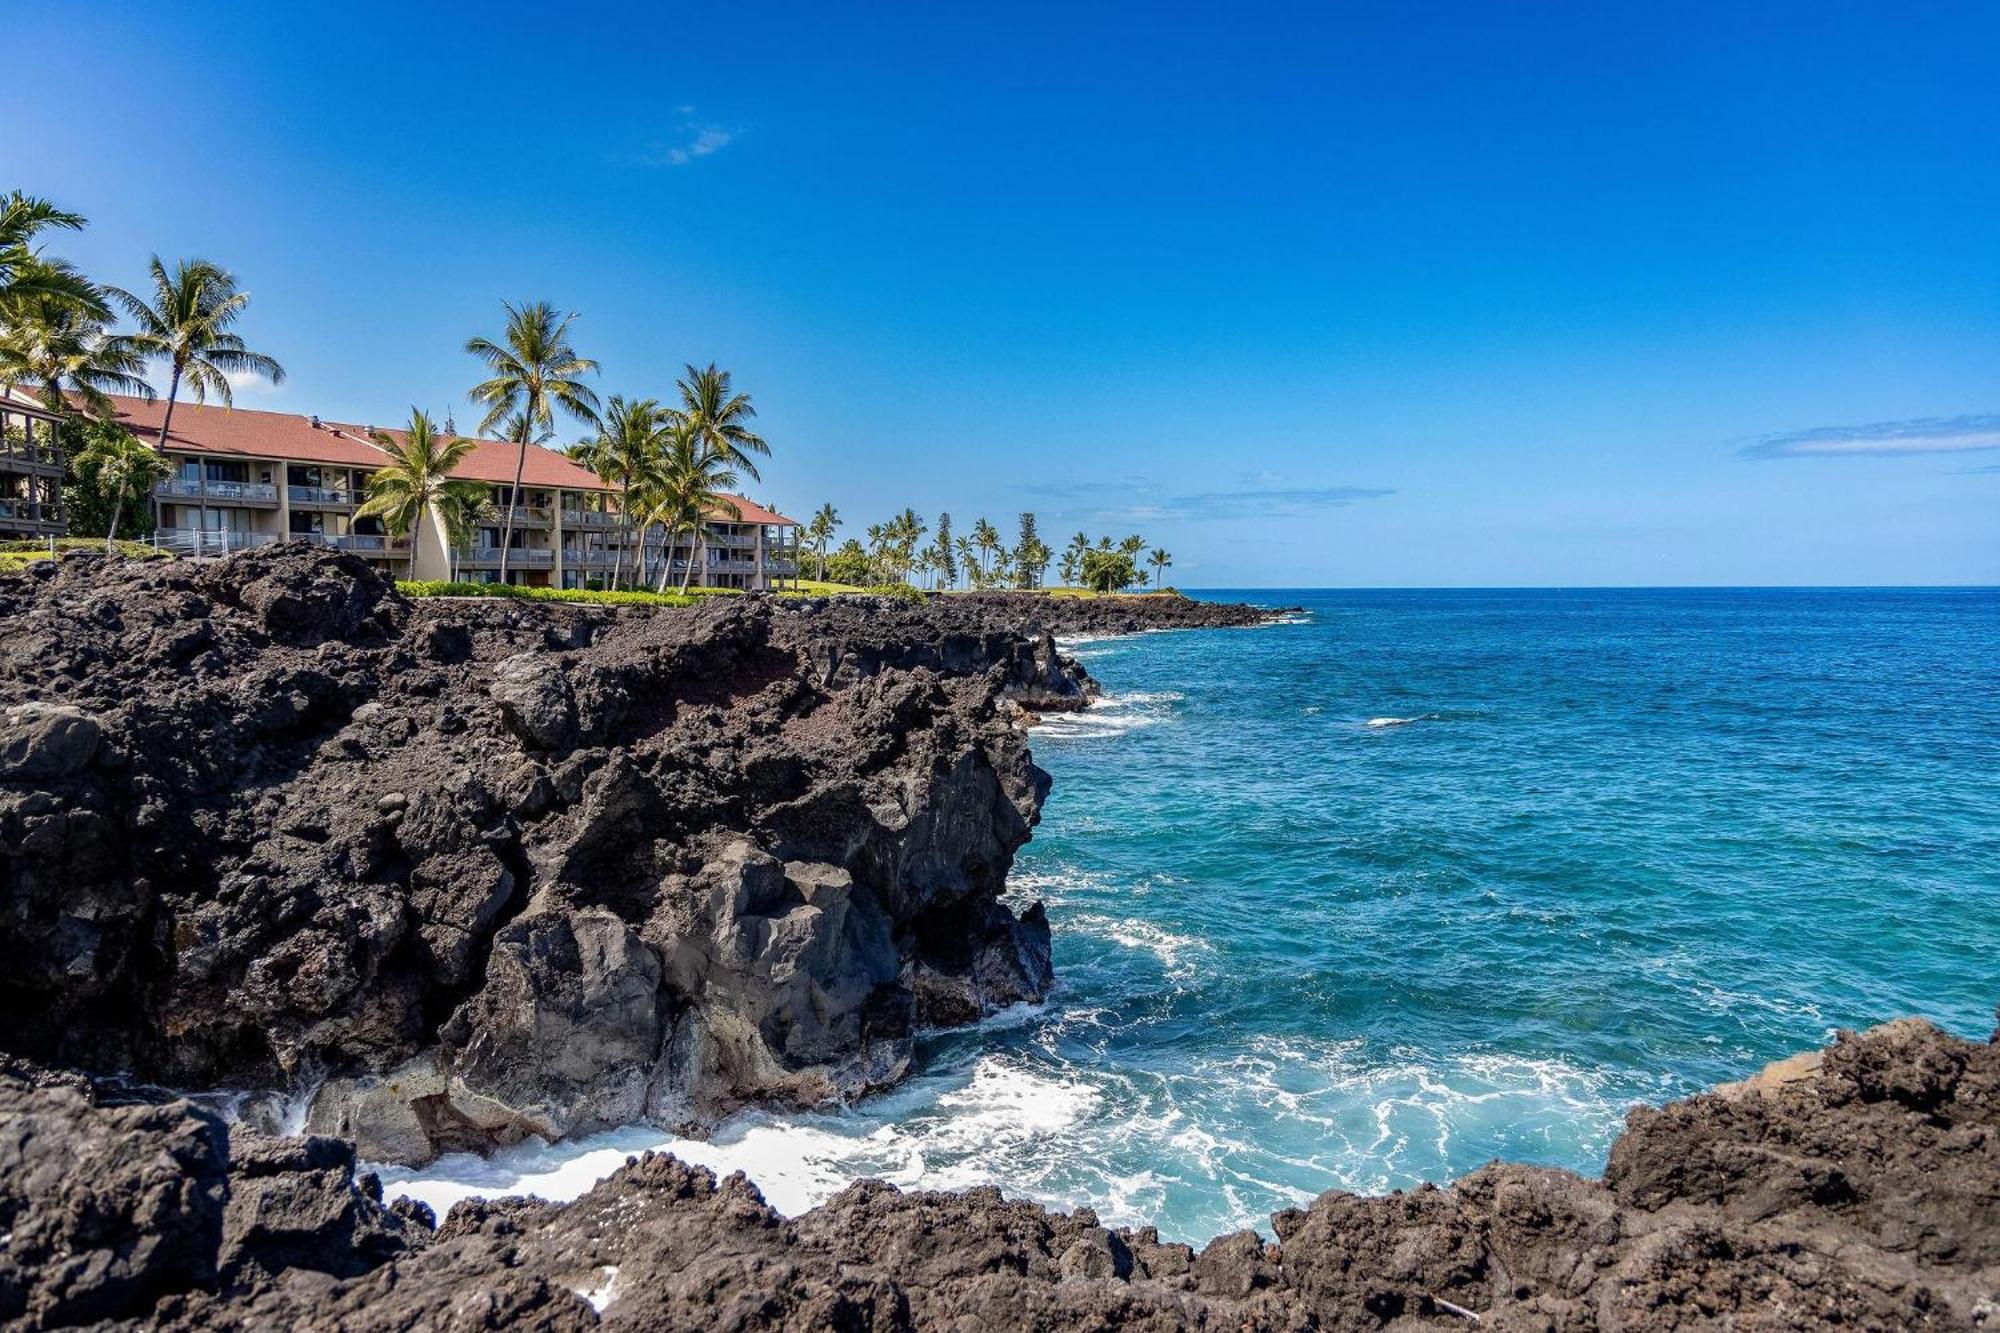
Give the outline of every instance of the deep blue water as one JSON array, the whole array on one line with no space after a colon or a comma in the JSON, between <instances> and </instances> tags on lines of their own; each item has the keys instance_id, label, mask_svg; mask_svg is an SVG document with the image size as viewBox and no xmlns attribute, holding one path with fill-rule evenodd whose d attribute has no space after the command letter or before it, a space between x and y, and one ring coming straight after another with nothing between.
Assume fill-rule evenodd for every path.
<instances>
[{"instance_id":1,"label":"deep blue water","mask_svg":"<svg viewBox=\"0 0 2000 1333\"><path fill-rule=\"evenodd\" d=\"M837 1115L743 1116L710 1144L673 1144L688 1156L750 1171L781 1207L801 1207L858 1174L935 1187L981 1183L1199 1240L1335 1186L1371 1191L1449 1179L1497 1156L1597 1171L1630 1105L1680 1096L1822 1041L1836 1028L1921 1013L1966 1036L1987 1035L2000 994L2000 593L1993 590L1214 592L1206 595L1306 607L1294 624L1083 643L1074 649L1108 691L1100 708L1038 729L1033 748L1057 782L1036 838L1016 862L1014 892L1049 902L1061 990L1049 1004L925 1043L922 1072L899 1090ZM492 1186L555 1191L596 1172L573 1148L462 1171ZM636 1129L597 1144L607 1164L661 1136Z\"/></svg>"}]
</instances>

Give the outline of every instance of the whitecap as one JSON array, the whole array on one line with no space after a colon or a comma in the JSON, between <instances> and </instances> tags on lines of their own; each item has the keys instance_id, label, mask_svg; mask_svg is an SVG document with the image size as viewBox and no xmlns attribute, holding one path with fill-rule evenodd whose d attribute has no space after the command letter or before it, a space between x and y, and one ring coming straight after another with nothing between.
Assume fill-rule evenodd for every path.
<instances>
[{"instance_id":1,"label":"whitecap","mask_svg":"<svg viewBox=\"0 0 2000 1333\"><path fill-rule=\"evenodd\" d=\"M1382 716L1368 719L1364 725L1369 728L1378 729L1402 726L1420 722L1439 720L1437 714L1424 714L1415 716Z\"/></svg>"}]
</instances>

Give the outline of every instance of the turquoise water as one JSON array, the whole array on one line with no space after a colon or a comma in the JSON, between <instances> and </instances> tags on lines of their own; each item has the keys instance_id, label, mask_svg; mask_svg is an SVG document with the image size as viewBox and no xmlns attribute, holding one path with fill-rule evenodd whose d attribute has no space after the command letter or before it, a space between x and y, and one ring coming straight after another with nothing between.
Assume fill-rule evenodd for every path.
<instances>
[{"instance_id":1,"label":"turquoise water","mask_svg":"<svg viewBox=\"0 0 2000 1333\"><path fill-rule=\"evenodd\" d=\"M705 1144L640 1129L487 1163L444 1163L412 1186L437 1201L496 1188L570 1194L637 1147L666 1146L722 1168L745 1168L780 1208L801 1209L860 1174L938 1188L979 1183L1196 1240L1334 1187L1373 1191L1449 1179L1497 1156L1597 1171L1630 1105L1674 1098L1824 1040L1832 1030L1916 1012L1970 1037L1991 1032L2000 971L2000 592L1936 591L1344 592L1209 594L1307 607L1293 624L1087 642L1073 648L1108 690L1100 708L1037 729L1034 752L1057 781L1040 829L1015 866L1014 892L1049 902L1060 990L1048 1004L924 1043L920 1074L894 1092L835 1115L742 1116Z\"/></svg>"}]
</instances>

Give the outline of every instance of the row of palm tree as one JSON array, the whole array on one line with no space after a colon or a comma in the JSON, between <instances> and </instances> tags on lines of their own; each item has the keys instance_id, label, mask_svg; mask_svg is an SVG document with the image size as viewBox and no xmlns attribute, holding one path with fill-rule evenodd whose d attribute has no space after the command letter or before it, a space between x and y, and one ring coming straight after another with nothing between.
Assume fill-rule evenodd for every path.
<instances>
[{"instance_id":1,"label":"row of palm tree","mask_svg":"<svg viewBox=\"0 0 2000 1333\"><path fill-rule=\"evenodd\" d=\"M213 395L226 406L233 404L232 376L253 375L281 384L285 370L274 358L249 348L234 328L251 300L228 269L204 259L183 259L170 267L156 255L150 259L146 296L91 281L65 261L47 254L40 239L48 232L81 230L84 218L17 191L0 199L0 385L24 385L58 417L108 421L116 414L109 394L128 394L153 402L158 396L144 375L149 364L161 362L169 378L158 443L165 448L175 405L184 390L198 403ZM157 456L141 459L139 442L110 431L93 436L91 447L102 451L103 475L115 488L106 546L114 541L129 487L145 484L164 467ZM136 327L132 332L115 332L110 325L120 308Z\"/></svg>"},{"instance_id":2,"label":"row of palm tree","mask_svg":"<svg viewBox=\"0 0 2000 1333\"><path fill-rule=\"evenodd\" d=\"M1011 548L993 522L980 516L964 534L953 536L951 514L940 514L932 542L922 542L931 529L912 508L865 529L866 543L853 537L829 554L829 547L843 522L833 504L823 504L802 531L801 543L813 555L816 580L858 584L909 582L933 589L967 588L1039 588L1054 553L1039 537L1036 514L1020 514L1017 538ZM1163 588L1172 554L1157 545L1147 552L1145 539L1133 534L1116 543L1107 535L1094 541L1078 531L1062 553L1058 573L1066 586L1092 586L1108 592L1148 582Z\"/></svg>"},{"instance_id":3,"label":"row of palm tree","mask_svg":"<svg viewBox=\"0 0 2000 1333\"><path fill-rule=\"evenodd\" d=\"M82 229L83 217L17 192L0 199L0 385L25 385L57 415L109 422L116 415L111 393L158 400L145 370L158 362L168 382L156 451L115 430L91 435L92 474L115 489L106 543L114 541L127 494L142 494L167 472L162 455L180 396L233 405L233 376L254 375L282 384L285 370L274 358L249 348L235 328L251 300L228 269L202 259L149 263L147 296L96 284L43 248L47 234ZM745 477L761 480L754 458L769 455L768 444L749 427L756 408L718 366L687 366L673 407L651 398L601 400L587 381L600 367L571 344L574 314L560 314L549 302L508 303L500 338L473 337L464 345L486 372L469 395L484 411L477 433L495 431L516 445L514 483L501 515L499 578L505 582L529 445L550 440L560 412L591 432L572 452L617 491L625 536L613 582L623 577L624 551L655 523L667 527L669 553L676 535L700 532L704 515L738 512L725 494ZM372 432L392 461L368 481L368 500L357 516L379 518L397 536L421 535L425 513L435 512L460 545L491 511L482 488L450 477L476 444L414 407L401 437ZM119 309L135 326L130 333L111 329Z\"/></svg>"}]
</instances>

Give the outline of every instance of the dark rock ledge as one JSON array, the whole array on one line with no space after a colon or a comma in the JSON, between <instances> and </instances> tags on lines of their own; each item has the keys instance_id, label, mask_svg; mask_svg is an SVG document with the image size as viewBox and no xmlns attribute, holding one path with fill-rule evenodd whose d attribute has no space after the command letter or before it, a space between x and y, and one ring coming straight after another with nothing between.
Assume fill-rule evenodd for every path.
<instances>
[{"instance_id":1,"label":"dark rock ledge","mask_svg":"<svg viewBox=\"0 0 2000 1333\"><path fill-rule=\"evenodd\" d=\"M625 612L497 601L409 602L355 559L287 545L208 566L70 558L0 580L0 972L1 1047L24 1057L174 1086L312 1092L308 1127L353 1139L368 1159L405 1161L649 1119L696 1127L747 1101L805 1105L854 1096L903 1076L918 1027L961 1022L1048 991L1049 926L1038 904L1017 918L999 896L1049 787L1027 750L1023 710L1083 707L1095 686L1048 638L969 607L722 597L696 610Z\"/></svg>"},{"instance_id":2,"label":"dark rock ledge","mask_svg":"<svg viewBox=\"0 0 2000 1333\"><path fill-rule=\"evenodd\" d=\"M1274 1244L1246 1231L1190 1248L1003 1198L997 1190L907 1194L867 1181L793 1220L774 1214L740 1175L723 1180L662 1154L637 1158L569 1206L517 1199L460 1204L434 1233L426 1209L383 1203L373 1178L354 1179L352 1147L334 1139L279 1140L235 1129L193 1104L93 1107L88 1084L19 1066L0 1070L0 1316L6 1326L313 1331L632 1328L654 1330L1380 1330L1980 1329L2000 1318L2000 1046L1959 1041L1907 1020L1839 1040L1821 1057L1778 1065L1767 1078L1630 1116L1602 1182L1551 1169L1493 1163L1450 1186L1370 1198L1335 1192L1273 1218Z\"/></svg>"}]
</instances>

